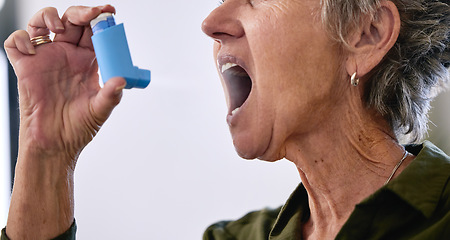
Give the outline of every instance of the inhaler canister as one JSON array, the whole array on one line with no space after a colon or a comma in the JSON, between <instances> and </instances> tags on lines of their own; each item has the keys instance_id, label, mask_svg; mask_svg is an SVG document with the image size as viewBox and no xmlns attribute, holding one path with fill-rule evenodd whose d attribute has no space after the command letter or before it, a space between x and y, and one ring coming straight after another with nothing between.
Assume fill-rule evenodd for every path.
<instances>
[{"instance_id":1,"label":"inhaler canister","mask_svg":"<svg viewBox=\"0 0 450 240\"><path fill-rule=\"evenodd\" d=\"M104 83L113 77L124 77L127 83L125 89L135 88L145 88L149 85L151 78L151 70L141 69L133 65L125 33L123 24L116 25L114 18L111 13L102 13L95 19L91 21L91 26L93 33L92 40L98 63L102 77Z\"/></svg>"}]
</instances>

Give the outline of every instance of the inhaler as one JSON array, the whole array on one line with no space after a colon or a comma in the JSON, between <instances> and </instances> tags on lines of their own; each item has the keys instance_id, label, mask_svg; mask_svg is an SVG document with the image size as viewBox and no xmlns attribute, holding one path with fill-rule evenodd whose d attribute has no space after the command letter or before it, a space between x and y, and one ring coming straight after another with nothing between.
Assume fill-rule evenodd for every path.
<instances>
[{"instance_id":1,"label":"inhaler","mask_svg":"<svg viewBox=\"0 0 450 240\"><path fill-rule=\"evenodd\" d=\"M149 85L151 78L151 70L141 69L133 65L125 33L123 24L116 25L112 13L102 13L95 19L91 21L91 26L93 34L92 39L93 45L103 82L105 83L113 77L124 77L127 83L125 87L126 89L137 88L145 88Z\"/></svg>"}]
</instances>

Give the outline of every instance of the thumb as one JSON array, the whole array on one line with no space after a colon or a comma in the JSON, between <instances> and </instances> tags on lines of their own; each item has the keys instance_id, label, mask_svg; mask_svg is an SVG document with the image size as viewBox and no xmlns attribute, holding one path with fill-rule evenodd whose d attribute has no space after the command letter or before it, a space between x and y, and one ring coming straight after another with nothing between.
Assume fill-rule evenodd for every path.
<instances>
[{"instance_id":1,"label":"thumb","mask_svg":"<svg viewBox=\"0 0 450 240\"><path fill-rule=\"evenodd\" d=\"M104 87L99 91L93 100L92 107L93 114L95 118L103 123L105 122L110 115L112 111L119 103L122 97L122 91L126 85L125 79L121 77L113 77L105 83Z\"/></svg>"}]
</instances>

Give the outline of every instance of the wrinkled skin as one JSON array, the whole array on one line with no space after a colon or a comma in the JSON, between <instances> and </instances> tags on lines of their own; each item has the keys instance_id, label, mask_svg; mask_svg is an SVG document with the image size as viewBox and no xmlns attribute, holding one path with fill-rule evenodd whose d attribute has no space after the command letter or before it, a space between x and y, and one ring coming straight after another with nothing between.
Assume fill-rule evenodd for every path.
<instances>
[{"instance_id":1,"label":"wrinkled skin","mask_svg":"<svg viewBox=\"0 0 450 240\"><path fill-rule=\"evenodd\" d=\"M108 116L112 108L120 99L119 92L113 102L107 102L105 94L112 95L110 87L102 91L98 83L97 65L90 38L92 34L90 28L86 25L92 17L97 15L102 11L114 11L113 7L107 6L103 8L69 9L62 19L65 29L52 29L57 33L53 43L46 44L36 47L36 54L30 54L25 51L29 45L26 41L31 37L47 34L46 23L58 18L56 12L51 9L45 9L37 14L30 22L28 29L29 35L24 31L19 31L13 34L5 43L5 48L18 78L21 124L21 138L27 138L27 142L34 139L32 147L36 150L44 150L48 153L55 152L65 152L68 159L75 159L79 152L95 135ZM78 19L71 19L71 15L81 11L85 13Z\"/></svg>"},{"instance_id":2,"label":"wrinkled skin","mask_svg":"<svg viewBox=\"0 0 450 240\"><path fill-rule=\"evenodd\" d=\"M342 57L338 44L330 39L329 35L323 28L317 11L320 7L320 1L311 0L301 1L280 0L266 1L259 0L251 1L227 0L210 14L203 23L203 31L215 40L214 56L219 68L226 62L233 62L244 67L252 80L252 89L248 98L236 114L229 114L235 109L229 109L228 121L236 150L241 157L252 159L257 158L272 161L285 157L286 143L298 137L303 138L328 119L337 102L342 102L344 90L348 88ZM230 90L224 82L226 96L230 102Z\"/></svg>"},{"instance_id":3,"label":"wrinkled skin","mask_svg":"<svg viewBox=\"0 0 450 240\"><path fill-rule=\"evenodd\" d=\"M120 100L125 83L124 78L113 78L105 84L104 88L100 88L99 83L98 69L90 37L92 33L88 23L102 12L114 12L115 10L111 5L91 8L85 7L70 7L60 19L55 8L45 8L33 16L29 23L27 31L20 30L15 32L5 41L4 46L9 59L15 70L18 80L20 115L19 154L16 167L16 174L7 225L7 235L12 239L49 239L57 236L69 228L73 221L73 173L79 153L93 138ZM49 34L50 30L56 34L53 42L33 47L29 38Z\"/></svg>"}]
</instances>

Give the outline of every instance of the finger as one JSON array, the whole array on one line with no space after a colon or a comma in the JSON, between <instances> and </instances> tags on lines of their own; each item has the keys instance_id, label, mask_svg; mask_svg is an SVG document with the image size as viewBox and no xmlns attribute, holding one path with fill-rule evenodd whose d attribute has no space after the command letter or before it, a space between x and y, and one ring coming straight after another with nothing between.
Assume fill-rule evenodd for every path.
<instances>
[{"instance_id":1,"label":"finger","mask_svg":"<svg viewBox=\"0 0 450 240\"><path fill-rule=\"evenodd\" d=\"M18 30L13 33L5 40L4 45L5 50L10 60L14 61L21 55L31 55L36 53L34 47L31 43L29 34L26 31L22 30Z\"/></svg>"},{"instance_id":2,"label":"finger","mask_svg":"<svg viewBox=\"0 0 450 240\"><path fill-rule=\"evenodd\" d=\"M97 16L101 13L101 9L97 7L74 6L67 9L62 18L62 21L66 29L64 33L55 35L54 41L61 41L71 43L75 45L78 45L91 19L95 18Z\"/></svg>"},{"instance_id":3,"label":"finger","mask_svg":"<svg viewBox=\"0 0 450 240\"><path fill-rule=\"evenodd\" d=\"M107 81L103 88L101 89L93 100L91 107L92 113L96 120L102 123L107 120L112 111L119 103L121 99L122 95L122 91L125 87L126 83L125 79L121 77L114 77Z\"/></svg>"},{"instance_id":4,"label":"finger","mask_svg":"<svg viewBox=\"0 0 450 240\"><path fill-rule=\"evenodd\" d=\"M73 7L69 7L63 16L62 19L63 22L67 21L74 25L81 26L87 26L91 23L89 22L96 17L102 12L101 7L96 7L76 6L71 6Z\"/></svg>"},{"instance_id":5,"label":"finger","mask_svg":"<svg viewBox=\"0 0 450 240\"><path fill-rule=\"evenodd\" d=\"M85 29L90 27L90 21L97 17L103 10L114 11L116 10L111 6L95 7L91 7L78 6L74 7L70 7L65 13L62 18L63 24L65 25L66 31L62 34L56 34L54 41L62 41L67 42L78 45L80 42L84 47L92 35L91 31Z\"/></svg>"},{"instance_id":6,"label":"finger","mask_svg":"<svg viewBox=\"0 0 450 240\"><path fill-rule=\"evenodd\" d=\"M113 5L106 4L108 5L101 6L97 6L101 9L102 13L105 12L114 13L115 15L116 11L115 7L111 6Z\"/></svg>"},{"instance_id":7,"label":"finger","mask_svg":"<svg viewBox=\"0 0 450 240\"><path fill-rule=\"evenodd\" d=\"M93 50L93 46L92 41L90 37L92 36L92 31L90 27L86 27L78 45L82 47L85 47ZM105 12L116 13L116 9L112 6L108 4L109 5L99 6L98 5L98 9L99 7L102 13Z\"/></svg>"},{"instance_id":8,"label":"finger","mask_svg":"<svg viewBox=\"0 0 450 240\"><path fill-rule=\"evenodd\" d=\"M92 50L92 51L94 50L93 45L91 38L92 34L93 36L92 29L89 27L85 27L87 28L84 28L82 35L78 43L78 46L88 48Z\"/></svg>"},{"instance_id":9,"label":"finger","mask_svg":"<svg viewBox=\"0 0 450 240\"><path fill-rule=\"evenodd\" d=\"M60 33L64 32L64 26L59 16L56 8L50 7L42 9L35 14L30 20L28 24L27 29L31 37L41 36L50 34L50 31L57 33Z\"/></svg>"}]
</instances>

